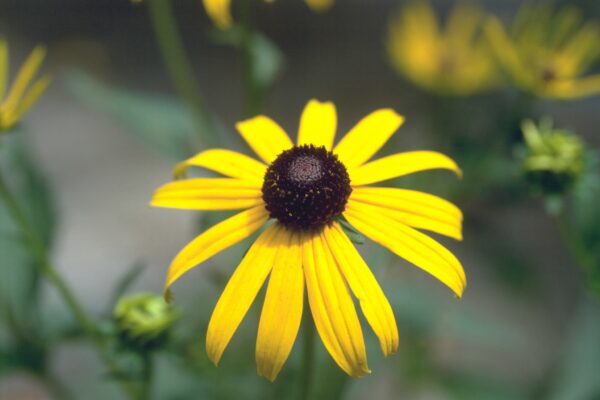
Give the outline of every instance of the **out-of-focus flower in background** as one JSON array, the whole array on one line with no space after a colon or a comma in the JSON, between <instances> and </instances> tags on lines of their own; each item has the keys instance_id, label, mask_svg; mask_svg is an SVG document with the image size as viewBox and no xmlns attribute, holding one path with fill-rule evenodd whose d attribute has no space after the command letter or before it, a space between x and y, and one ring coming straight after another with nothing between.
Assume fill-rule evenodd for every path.
<instances>
[{"instance_id":1,"label":"out-of-focus flower in background","mask_svg":"<svg viewBox=\"0 0 600 400\"><path fill-rule=\"evenodd\" d=\"M544 117L537 125L532 120L525 120L522 124L522 130L526 146L526 151L523 160L523 169L529 182L533 185L535 190L548 194L558 194L563 193L572 188L579 178L584 168L584 144L580 138L570 131L554 128L552 120Z\"/></svg>"},{"instance_id":2,"label":"out-of-focus flower in background","mask_svg":"<svg viewBox=\"0 0 600 400\"><path fill-rule=\"evenodd\" d=\"M113 315L121 340L127 347L142 351L150 350L161 346L167 338L169 333L175 322L179 318L180 314L174 307L166 303L162 297L151 293L139 293L134 295L121 298L115 307Z\"/></svg>"},{"instance_id":3,"label":"out-of-focus flower in background","mask_svg":"<svg viewBox=\"0 0 600 400\"><path fill-rule=\"evenodd\" d=\"M204 7L207 13L216 26L222 29L228 28L232 25L233 21L231 14L231 0L203 0ZM330 8L333 4L335 0L305 0L308 6L315 12L323 12ZM272 3L275 0L263 0L266 2Z\"/></svg>"},{"instance_id":4,"label":"out-of-focus flower in background","mask_svg":"<svg viewBox=\"0 0 600 400\"><path fill-rule=\"evenodd\" d=\"M570 5L557 10L548 5L538 5L526 4L520 9L510 30L506 29L496 17L491 17L485 28L486 34L490 41L499 62L514 84L523 90L542 97L566 99L589 96L600 92L600 75L582 76L592 65L600 59L600 27L595 21L584 22L580 10Z\"/></svg>"},{"instance_id":5,"label":"out-of-focus flower in background","mask_svg":"<svg viewBox=\"0 0 600 400\"><path fill-rule=\"evenodd\" d=\"M480 33L484 15L479 9L472 5L460 3L454 7L443 29L432 7L427 1L413 1L402 8L398 14L391 20L387 40L387 49L392 64L396 70L417 85L427 90L446 95L465 96L489 90L498 84L498 75L493 58L490 53L486 42Z\"/></svg>"},{"instance_id":6,"label":"out-of-focus flower in background","mask_svg":"<svg viewBox=\"0 0 600 400\"><path fill-rule=\"evenodd\" d=\"M46 53L45 47L40 45L34 48L32 52L19 70L12 86L6 94L8 86L9 66L10 62L7 42L0 39L0 133L12 129L37 100L46 89L50 83L50 79L47 75L34 81L35 76L40 68Z\"/></svg>"},{"instance_id":7,"label":"out-of-focus flower in background","mask_svg":"<svg viewBox=\"0 0 600 400\"><path fill-rule=\"evenodd\" d=\"M169 183L158 189L152 200L153 206L201 210L245 210L210 228L187 245L174 259L167 274L166 290L184 274L209 258L255 233L271 218L275 221L263 231L248 251L226 286L209 322L206 344L209 358L216 364L270 273L258 331L256 357L259 374L274 381L291 352L301 321L305 284L315 326L326 348L339 367L354 378L369 373L362 330L349 289L359 299L363 313L379 340L382 351L386 356L396 352L398 345L398 332L392 309L370 269L345 233L342 223L351 225L366 236L439 279L460 297L466 287L466 277L460 262L450 251L419 230L430 231L462 240L462 212L450 202L426 193L396 188L373 187L369 185L424 170L443 169L462 174L453 160L437 152L419 151L399 153L368 162L403 123L404 118L390 109L377 110L363 119L333 147L337 124L337 114L334 104L310 100L302 114L296 146L276 121L262 115L237 123L237 129L263 162L233 151L217 149L204 151L176 167L176 174L180 176L183 167L197 166L223 174L229 178L190 178Z\"/></svg>"}]
</instances>

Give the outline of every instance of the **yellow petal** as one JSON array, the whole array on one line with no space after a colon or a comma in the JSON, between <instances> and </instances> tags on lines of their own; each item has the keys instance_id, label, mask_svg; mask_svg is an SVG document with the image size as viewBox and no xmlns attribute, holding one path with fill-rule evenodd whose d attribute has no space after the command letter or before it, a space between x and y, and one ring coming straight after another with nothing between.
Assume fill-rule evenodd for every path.
<instances>
[{"instance_id":1,"label":"yellow petal","mask_svg":"<svg viewBox=\"0 0 600 400\"><path fill-rule=\"evenodd\" d=\"M557 98L567 99L571 99L585 97L600 93L600 74L589 76L581 79L573 80L555 81L552 85L548 85L546 89L546 95Z\"/></svg>"},{"instance_id":2,"label":"yellow petal","mask_svg":"<svg viewBox=\"0 0 600 400\"><path fill-rule=\"evenodd\" d=\"M433 169L446 169L454 171L457 175L462 176L462 172L453 160L443 154L431 151L414 151L410 152L399 153L376 160L349 171L350 178L352 186L357 186L369 184L387 180L416 172Z\"/></svg>"},{"instance_id":3,"label":"yellow petal","mask_svg":"<svg viewBox=\"0 0 600 400\"><path fill-rule=\"evenodd\" d=\"M362 310L369 324L377 336L383 353L387 356L397 351L398 347L398 331L392 308L371 271L358 252L341 228L338 223L334 223L331 227L327 226L324 230L324 235L328 245L342 273L360 304Z\"/></svg>"},{"instance_id":4,"label":"yellow petal","mask_svg":"<svg viewBox=\"0 0 600 400\"><path fill-rule=\"evenodd\" d=\"M367 237L387 248L394 253L434 276L454 291L457 296L461 297L466 285L466 278L461 264L452 253L433 239L409 227L386 216L375 213L355 202L347 203L344 215L353 226Z\"/></svg>"},{"instance_id":5,"label":"yellow petal","mask_svg":"<svg viewBox=\"0 0 600 400\"><path fill-rule=\"evenodd\" d=\"M387 141L396 130L403 124L404 118L391 109L380 109L372 113L365 117L354 126L341 140L334 149L340 160L349 169L359 166L371 158Z\"/></svg>"},{"instance_id":6,"label":"yellow petal","mask_svg":"<svg viewBox=\"0 0 600 400\"><path fill-rule=\"evenodd\" d=\"M207 331L206 348L209 359L217 365L225 349L254 300L274 264L278 248L289 243L289 236L277 224L273 224L264 231L250 248L228 282L212 314Z\"/></svg>"},{"instance_id":7,"label":"yellow petal","mask_svg":"<svg viewBox=\"0 0 600 400\"><path fill-rule=\"evenodd\" d=\"M261 227L268 219L268 213L262 204L251 209L241 212L213 226L189 243L176 257L171 264L168 271L165 284L165 293L174 282L185 273L204 261L225 249L230 247L251 235Z\"/></svg>"},{"instance_id":8,"label":"yellow petal","mask_svg":"<svg viewBox=\"0 0 600 400\"><path fill-rule=\"evenodd\" d=\"M300 242L298 234L292 234L286 233L290 239L289 243L282 244L279 248L270 277L259 325L256 347L256 357L258 374L274 381L288 357L295 341L302 317L304 289L304 279L302 265L302 255Z\"/></svg>"},{"instance_id":9,"label":"yellow petal","mask_svg":"<svg viewBox=\"0 0 600 400\"><path fill-rule=\"evenodd\" d=\"M12 87L8 95L4 104L6 108L16 110L17 106L27 87L39 69L46 54L46 48L43 46L36 46L19 71Z\"/></svg>"},{"instance_id":10,"label":"yellow petal","mask_svg":"<svg viewBox=\"0 0 600 400\"><path fill-rule=\"evenodd\" d=\"M39 98L45 91L49 85L51 81L50 76L45 76L35 82L24 95L21 101L18 105L15 114L16 119L19 120Z\"/></svg>"},{"instance_id":11,"label":"yellow petal","mask_svg":"<svg viewBox=\"0 0 600 400\"><path fill-rule=\"evenodd\" d=\"M178 164L174 171L174 177L181 177L189 167L194 166L205 168L229 177L236 178L244 180L257 182L257 186L261 186L267 167L254 159L243 154L233 151L221 149L211 149L200 153Z\"/></svg>"},{"instance_id":12,"label":"yellow petal","mask_svg":"<svg viewBox=\"0 0 600 400\"><path fill-rule=\"evenodd\" d=\"M268 117L262 115L237 123L236 127L249 146L254 150L256 154L269 164L282 152L292 147L293 143L285 132L278 124Z\"/></svg>"},{"instance_id":13,"label":"yellow petal","mask_svg":"<svg viewBox=\"0 0 600 400\"><path fill-rule=\"evenodd\" d=\"M0 99L4 97L4 92L5 94L8 79L9 61L8 46L5 40L0 39Z\"/></svg>"},{"instance_id":14,"label":"yellow petal","mask_svg":"<svg viewBox=\"0 0 600 400\"><path fill-rule=\"evenodd\" d=\"M250 208L263 203L261 189L252 182L225 178L195 178L171 182L157 189L151 202L151 206L184 209L207 210L224 210Z\"/></svg>"},{"instance_id":15,"label":"yellow petal","mask_svg":"<svg viewBox=\"0 0 600 400\"><path fill-rule=\"evenodd\" d=\"M307 4L312 11L317 13L326 11L332 7L334 2L334 0L305 0Z\"/></svg>"},{"instance_id":16,"label":"yellow petal","mask_svg":"<svg viewBox=\"0 0 600 400\"><path fill-rule=\"evenodd\" d=\"M230 11L230 0L203 0L204 7L207 13L215 25L221 29L229 28L232 24L232 19Z\"/></svg>"},{"instance_id":17,"label":"yellow petal","mask_svg":"<svg viewBox=\"0 0 600 400\"><path fill-rule=\"evenodd\" d=\"M336 363L348 374L354 377L359 377L369 372L362 332L353 302L333 257L324 243L319 233L305 235L303 239L303 264L310 308L312 313L315 325L324 345Z\"/></svg>"},{"instance_id":18,"label":"yellow petal","mask_svg":"<svg viewBox=\"0 0 600 400\"><path fill-rule=\"evenodd\" d=\"M416 191L393 188L365 187L359 187L353 189L349 200L376 207L384 214L411 227L428 230L457 239L462 241L462 213L456 206L449 202L436 196Z\"/></svg>"},{"instance_id":19,"label":"yellow petal","mask_svg":"<svg viewBox=\"0 0 600 400\"><path fill-rule=\"evenodd\" d=\"M298 137L298 145L311 144L318 147L323 145L327 150L331 150L333 143L337 126L337 115L335 105L330 102L320 102L316 100L310 100L303 111L300 122Z\"/></svg>"}]
</instances>

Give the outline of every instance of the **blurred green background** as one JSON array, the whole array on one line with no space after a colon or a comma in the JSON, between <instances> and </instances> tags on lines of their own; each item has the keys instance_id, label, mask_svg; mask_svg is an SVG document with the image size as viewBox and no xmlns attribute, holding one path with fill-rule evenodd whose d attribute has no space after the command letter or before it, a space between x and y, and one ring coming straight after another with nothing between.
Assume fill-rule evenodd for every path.
<instances>
[{"instance_id":1,"label":"blurred green background","mask_svg":"<svg viewBox=\"0 0 600 400\"><path fill-rule=\"evenodd\" d=\"M600 301L593 292L554 216L539 196L531 195L518 173L519 159L512 149L520 144L519 120L551 115L555 125L578 133L590 149L600 147L600 96L570 101L530 99L527 108L522 106L523 97L508 85L479 96L454 99L427 93L398 75L390 65L384 45L389 19L404 2L388 0L339 0L327 13L313 14L302 1L280 0L273 4L256 3L256 26L270 41L258 50L271 87L261 109L295 135L301 110L309 98L335 101L339 114L338 138L367 112L389 106L406 117L406 123L384 148L383 153L425 149L441 151L457 159L466 171L461 182L439 171L395 182L453 199L465 212L464 242L443 241L462 261L469 284L460 302L440 283L369 241L359 248L380 282L395 311L401 338L399 354L383 359L373 334L365 333L372 374L356 381L343 375L320 345L313 398L374 399L516 399L589 400L600 398ZM108 322L114 305L114 288L133 269L140 275L127 290L160 292L165 271L175 253L198 231L220 220L217 215L148 208L153 189L171 179L171 169L177 161L214 144L249 152L232 127L248 114L244 102L244 59L210 23L199 0L172 0L172 5L213 129L208 137L198 137L198 121L174 90L158 47L146 5L122 0L10 0L0 3L0 32L9 42L13 72L37 42L49 47L45 69L51 72L54 82L17 131L2 137L2 163L16 170L13 182L25 207L50 246L53 260L86 308ZM40 399L70 397L86 399L123 398L116 377L109 375L88 342L77 331L52 286L36 280L30 256L20 243L7 213L0 207L0 289L8 318L0 322L0 399ZM223 286L248 245L241 244L213 258L177 284L175 305L183 312L169 348L159 351L151 395L157 399L270 399L297 398L301 336L275 385L255 374L254 347L259 306L253 306L216 369L204 354L205 327ZM508 22L523 2L507 1L472 2ZM574 203L584 224L594 245L598 244L599 214L586 214L583 203ZM588 20L600 21L600 2L581 0L552 2L579 6ZM437 14L446 15L456 2L435 1ZM483 152L499 141L504 143L495 157ZM15 341L14 324L23 336Z\"/></svg>"}]
</instances>

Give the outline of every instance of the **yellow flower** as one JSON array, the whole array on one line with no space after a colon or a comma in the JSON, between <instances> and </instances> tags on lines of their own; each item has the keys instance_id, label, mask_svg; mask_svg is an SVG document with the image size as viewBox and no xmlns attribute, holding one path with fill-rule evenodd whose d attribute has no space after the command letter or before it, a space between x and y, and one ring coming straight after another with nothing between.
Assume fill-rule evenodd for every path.
<instances>
[{"instance_id":1,"label":"yellow flower","mask_svg":"<svg viewBox=\"0 0 600 400\"><path fill-rule=\"evenodd\" d=\"M360 121L333 147L338 117L333 103L311 100L306 106L301 118L296 146L276 122L262 115L238 123L236 127L246 141L263 162L233 151L219 149L207 150L181 163L174 172L178 175L189 166L203 167L221 174L228 178L194 178L172 182L158 189L152 200L153 206L202 210L247 209L207 230L185 247L172 262L166 278L166 291L185 273L210 257L250 236L262 227L267 226L248 251L225 287L210 320L206 341L209 358L216 364L266 279L270 275L258 331L256 356L259 374L274 381L288 356L297 335L303 310L303 290L307 288L309 304L315 325L324 345L339 367L351 376L358 377L369 372L361 327L350 292L354 293L368 322L380 341L381 349L386 356L395 352L398 346L398 333L392 309L372 273L341 227L339 220L342 216L358 231L436 277L460 297L467 283L461 264L449 250L416 229L425 229L460 240L462 215L457 207L439 197L411 190L368 186L372 184L427 169L448 169L460 175L460 170L451 159L439 153L428 151L416 151L396 154L367 162L403 123L404 118L390 109L379 109Z\"/></svg>"},{"instance_id":2,"label":"yellow flower","mask_svg":"<svg viewBox=\"0 0 600 400\"><path fill-rule=\"evenodd\" d=\"M390 23L387 41L387 50L392 63L396 70L417 85L427 90L446 95L464 96L484 91L496 85L498 74L484 38L478 33L483 19L483 13L474 7L461 2L453 8L443 31L433 9L427 1L413 1L402 8L396 17Z\"/></svg>"},{"instance_id":3,"label":"yellow flower","mask_svg":"<svg viewBox=\"0 0 600 400\"><path fill-rule=\"evenodd\" d=\"M582 23L582 15L578 9L568 6L557 11L546 5L524 5L520 10L508 34L498 18L491 18L485 30L499 61L514 83L521 89L543 97L566 99L588 96L600 92L600 74L582 77L586 70L600 58L600 26L594 22Z\"/></svg>"},{"instance_id":4,"label":"yellow flower","mask_svg":"<svg viewBox=\"0 0 600 400\"><path fill-rule=\"evenodd\" d=\"M203 0L204 7L207 13L217 27L224 29L230 27L232 24L232 19L230 10L231 0ZM332 6L334 0L305 0L308 6L315 12L324 12ZM273 2L273 0L263 0L266 2Z\"/></svg>"},{"instance_id":5,"label":"yellow flower","mask_svg":"<svg viewBox=\"0 0 600 400\"><path fill-rule=\"evenodd\" d=\"M8 78L9 60L8 47L6 41L0 39L0 99L0 131L4 131L12 129L37 100L46 89L50 81L49 77L45 76L32 83L33 79L40 67L46 53L45 47L41 46L37 46L29 56L19 71L11 88L6 96L4 96L7 88Z\"/></svg>"}]
</instances>

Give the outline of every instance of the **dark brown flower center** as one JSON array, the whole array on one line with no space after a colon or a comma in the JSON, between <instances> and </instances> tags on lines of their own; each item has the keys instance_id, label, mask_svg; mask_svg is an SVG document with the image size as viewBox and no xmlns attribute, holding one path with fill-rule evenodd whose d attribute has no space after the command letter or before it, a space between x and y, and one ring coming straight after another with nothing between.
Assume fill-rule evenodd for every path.
<instances>
[{"instance_id":1,"label":"dark brown flower center","mask_svg":"<svg viewBox=\"0 0 600 400\"><path fill-rule=\"evenodd\" d=\"M271 217L276 219L285 226L297 230L311 230L321 228L343 212L351 192L350 179L345 167L332 152L328 151L323 147L316 147L312 145L303 145L294 147L281 153L269 167L265 175L262 191L264 201Z\"/></svg>"}]
</instances>

